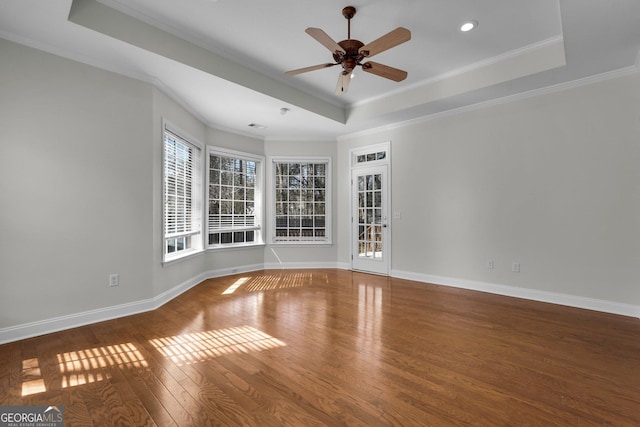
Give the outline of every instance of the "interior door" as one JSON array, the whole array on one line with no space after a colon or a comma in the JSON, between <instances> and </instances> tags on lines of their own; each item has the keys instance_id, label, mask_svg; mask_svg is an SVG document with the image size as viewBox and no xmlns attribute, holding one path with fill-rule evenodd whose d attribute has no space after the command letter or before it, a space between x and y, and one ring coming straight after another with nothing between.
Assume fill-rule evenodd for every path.
<instances>
[{"instance_id":1,"label":"interior door","mask_svg":"<svg viewBox=\"0 0 640 427\"><path fill-rule=\"evenodd\" d=\"M390 257L388 209L387 164L365 167L352 168L352 269L379 274L388 275L390 266Z\"/></svg>"}]
</instances>

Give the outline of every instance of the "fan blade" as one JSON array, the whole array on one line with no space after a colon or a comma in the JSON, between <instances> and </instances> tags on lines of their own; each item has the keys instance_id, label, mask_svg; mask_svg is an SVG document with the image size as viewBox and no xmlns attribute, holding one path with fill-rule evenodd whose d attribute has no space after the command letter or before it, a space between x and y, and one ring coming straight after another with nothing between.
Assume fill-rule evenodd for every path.
<instances>
[{"instance_id":1,"label":"fan blade","mask_svg":"<svg viewBox=\"0 0 640 427\"><path fill-rule=\"evenodd\" d=\"M342 55L346 54L346 52L343 48L321 29L309 27L304 31L315 39L333 53L338 53Z\"/></svg>"},{"instance_id":2,"label":"fan blade","mask_svg":"<svg viewBox=\"0 0 640 427\"><path fill-rule=\"evenodd\" d=\"M411 33L407 28L399 27L394 30L371 42L361 47L358 51L361 54L365 57L371 57L407 41L411 39Z\"/></svg>"},{"instance_id":3,"label":"fan blade","mask_svg":"<svg viewBox=\"0 0 640 427\"><path fill-rule=\"evenodd\" d=\"M407 76L409 74L405 71L385 65L370 61L362 64L363 71L377 75L397 82L404 80Z\"/></svg>"},{"instance_id":4,"label":"fan blade","mask_svg":"<svg viewBox=\"0 0 640 427\"><path fill-rule=\"evenodd\" d=\"M352 74L350 73L352 72L345 73L344 71L339 74L339 77L336 88L336 95L342 95L346 93L348 89Z\"/></svg>"},{"instance_id":5,"label":"fan blade","mask_svg":"<svg viewBox=\"0 0 640 427\"><path fill-rule=\"evenodd\" d=\"M327 63L325 64L321 64L302 68L285 72L285 75L290 76L291 76L307 72L325 68L331 67L338 64L331 63Z\"/></svg>"}]
</instances>

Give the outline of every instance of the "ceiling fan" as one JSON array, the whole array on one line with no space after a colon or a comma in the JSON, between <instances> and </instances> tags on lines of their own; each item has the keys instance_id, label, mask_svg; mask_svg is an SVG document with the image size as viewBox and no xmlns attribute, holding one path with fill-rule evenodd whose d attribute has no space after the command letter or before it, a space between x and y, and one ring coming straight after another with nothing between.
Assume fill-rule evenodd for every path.
<instances>
[{"instance_id":1,"label":"ceiling fan","mask_svg":"<svg viewBox=\"0 0 640 427\"><path fill-rule=\"evenodd\" d=\"M338 65L342 66L336 89L336 94L340 95L347 92L352 73L356 66L361 66L363 71L373 74L398 82L404 80L408 72L372 61L362 62L364 60L407 41L411 39L411 33L408 29L400 27L365 45L360 40L351 39L350 28L350 21L356 13L355 7L347 6L342 11L343 16L348 20L348 38L337 43L321 29L309 27L304 31L331 51L335 62L306 67L285 72L285 74L290 76Z\"/></svg>"}]
</instances>

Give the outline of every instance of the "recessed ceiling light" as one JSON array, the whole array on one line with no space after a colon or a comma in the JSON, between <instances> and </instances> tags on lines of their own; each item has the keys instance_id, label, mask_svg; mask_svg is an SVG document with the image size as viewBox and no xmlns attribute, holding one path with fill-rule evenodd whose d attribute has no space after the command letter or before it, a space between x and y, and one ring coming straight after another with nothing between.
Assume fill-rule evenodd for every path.
<instances>
[{"instance_id":1,"label":"recessed ceiling light","mask_svg":"<svg viewBox=\"0 0 640 427\"><path fill-rule=\"evenodd\" d=\"M471 31L471 30L475 29L478 25L478 21L474 20L470 20L465 22L460 26L460 31L465 32Z\"/></svg>"}]
</instances>

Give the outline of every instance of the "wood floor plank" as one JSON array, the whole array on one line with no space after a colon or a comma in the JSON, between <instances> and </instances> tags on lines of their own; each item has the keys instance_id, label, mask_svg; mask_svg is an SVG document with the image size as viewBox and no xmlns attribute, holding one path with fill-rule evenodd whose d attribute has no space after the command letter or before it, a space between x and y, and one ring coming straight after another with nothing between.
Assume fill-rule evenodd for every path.
<instances>
[{"instance_id":1,"label":"wood floor plank","mask_svg":"<svg viewBox=\"0 0 640 427\"><path fill-rule=\"evenodd\" d=\"M181 369L177 369L173 363L160 360L160 356L151 351L142 351L149 366L149 372L155 376L158 380L171 394L184 410L193 420L194 425L212 425L224 421L224 417L220 414L202 410L203 404L201 400L202 393L209 389L203 384L198 387L186 380L186 376Z\"/></svg>"},{"instance_id":2,"label":"wood floor plank","mask_svg":"<svg viewBox=\"0 0 640 427\"><path fill-rule=\"evenodd\" d=\"M131 421L130 425L141 426L155 426L156 424L147 410L145 406L136 393L131 387L126 379L126 371L122 371L115 369L111 371L113 374L110 381L128 414L128 416Z\"/></svg>"},{"instance_id":3,"label":"wood floor plank","mask_svg":"<svg viewBox=\"0 0 640 427\"><path fill-rule=\"evenodd\" d=\"M108 381L100 384L94 383L85 385L80 390L81 395L84 402L91 417L92 425L112 426L119 425L126 425L127 416L125 409L121 404L114 408L114 400L118 400L114 396L114 390L112 385Z\"/></svg>"},{"instance_id":4,"label":"wood floor plank","mask_svg":"<svg viewBox=\"0 0 640 427\"><path fill-rule=\"evenodd\" d=\"M223 407L223 411L228 417L232 419L235 425L248 425L252 426L271 425L278 425L278 420L270 411L264 407L270 404L261 394L244 382L232 372L229 372L227 368L221 365L217 359L211 361L211 363L192 365L198 372L206 378L208 383L215 384L224 394L224 398L217 400L217 404Z\"/></svg>"},{"instance_id":5,"label":"wood floor plank","mask_svg":"<svg viewBox=\"0 0 640 427\"><path fill-rule=\"evenodd\" d=\"M3 368L9 370L5 375L9 377L8 394L1 399L11 406L20 404L23 394L23 387L25 387L25 383L23 381L23 361L24 363L23 352L24 342L17 343L12 343L8 344L8 352L9 364Z\"/></svg>"},{"instance_id":6,"label":"wood floor plank","mask_svg":"<svg viewBox=\"0 0 640 427\"><path fill-rule=\"evenodd\" d=\"M319 378L314 378L312 382L296 373L291 364L276 355L271 356L261 353L261 360L266 361L269 367L257 370L255 368L255 359L249 355L242 357L236 357L231 360L222 361L226 366L235 365L234 371L244 371L247 366L249 369L244 376L247 382L264 396L268 398L267 403L270 401L278 403L278 407L269 407L270 412L277 417L282 414L300 413L310 415L306 417L299 416L299 422L306 425L317 424L330 424L340 409L335 403L335 389L323 387L322 382ZM286 422L286 417L284 420L280 417L281 422Z\"/></svg>"},{"instance_id":7,"label":"wood floor plank","mask_svg":"<svg viewBox=\"0 0 640 427\"><path fill-rule=\"evenodd\" d=\"M156 310L0 346L0 405L64 405L66 425L205 426L293 426L332 425L369 426L408 425L462 426L640 426L640 319L342 270L320 269L316 270L267 270L209 279Z\"/></svg>"},{"instance_id":8,"label":"wood floor plank","mask_svg":"<svg viewBox=\"0 0 640 427\"><path fill-rule=\"evenodd\" d=\"M13 343L5 344L0 352L0 405L5 406L14 405L13 401L19 400L21 394L19 391L22 387L21 378L20 380L17 373L22 371L21 343L15 342Z\"/></svg>"}]
</instances>

